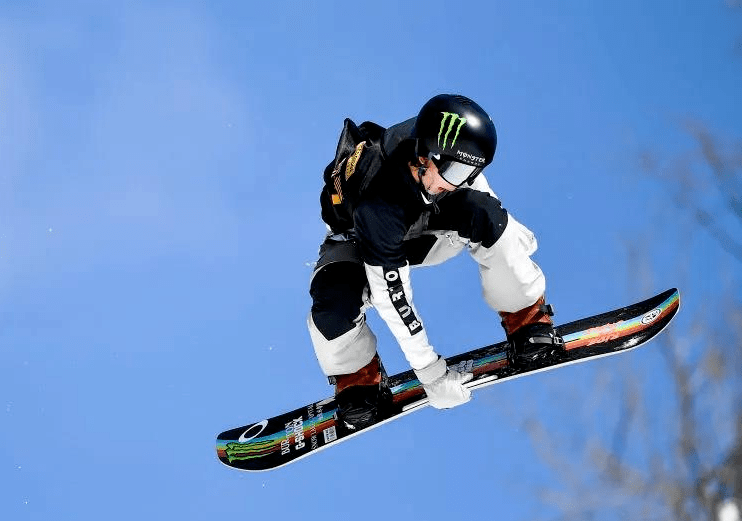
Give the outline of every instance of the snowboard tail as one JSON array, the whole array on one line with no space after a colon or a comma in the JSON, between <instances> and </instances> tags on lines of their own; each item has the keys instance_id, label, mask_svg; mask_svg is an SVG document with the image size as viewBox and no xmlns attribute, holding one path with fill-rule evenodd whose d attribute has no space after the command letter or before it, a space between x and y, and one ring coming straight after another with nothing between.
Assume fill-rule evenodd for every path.
<instances>
[{"instance_id":1,"label":"snowboard tail","mask_svg":"<svg viewBox=\"0 0 742 521\"><path fill-rule=\"evenodd\" d=\"M248 471L264 471L283 466L421 408L428 404L423 388L411 369L388 378L388 384L393 396L393 403L387 416L373 424L358 430L349 430L338 417L336 401L331 397L256 423L228 430L217 436L216 447L219 460L227 466ZM447 358L447 363L450 368L463 372L472 372L475 378L465 385L471 389L478 389L504 381L595 358L607 356L630 350L644 344L663 330L671 321L679 309L680 299L678 289L671 289L644 301L615 310L578 320L556 327L556 331L564 340L564 348L550 358L528 366L514 365L508 357L509 346L507 342L497 343Z\"/></svg>"}]
</instances>

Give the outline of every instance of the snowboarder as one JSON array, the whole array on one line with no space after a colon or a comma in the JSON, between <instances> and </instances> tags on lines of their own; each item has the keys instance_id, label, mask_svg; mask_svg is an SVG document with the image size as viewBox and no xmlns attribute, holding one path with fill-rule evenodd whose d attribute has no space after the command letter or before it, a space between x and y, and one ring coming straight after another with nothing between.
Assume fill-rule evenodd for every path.
<instances>
[{"instance_id":1,"label":"snowboarder","mask_svg":"<svg viewBox=\"0 0 742 521\"><path fill-rule=\"evenodd\" d=\"M451 370L430 343L422 319L413 303L409 267L436 265L467 249L479 266L484 299L500 316L516 362L526 363L553 351L561 340L554 332L551 307L545 304L545 276L530 257L538 247L534 235L503 208L481 171L493 161L497 141L494 123L477 103L461 95L441 94L426 102L417 116L385 129L368 121L358 126L346 118L334 160L324 171L325 184L320 197L322 217L329 229L309 286L312 304L307 323L320 367L334 385L340 417L349 429L364 427L381 417L390 394L384 385L384 373L376 347L376 339L366 322L365 311L373 305L391 330L434 407L447 409L469 401L471 393L464 385L473 376Z\"/></svg>"}]
</instances>

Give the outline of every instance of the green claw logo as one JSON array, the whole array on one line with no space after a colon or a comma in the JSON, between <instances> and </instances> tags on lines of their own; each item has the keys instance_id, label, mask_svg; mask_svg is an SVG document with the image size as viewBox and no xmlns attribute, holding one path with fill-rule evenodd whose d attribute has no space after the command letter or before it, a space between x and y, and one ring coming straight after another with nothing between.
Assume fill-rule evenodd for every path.
<instances>
[{"instance_id":1,"label":"green claw logo","mask_svg":"<svg viewBox=\"0 0 742 521\"><path fill-rule=\"evenodd\" d=\"M468 119L462 117L455 113L447 112L440 112L443 116L440 126L438 137L438 145L441 146L441 137L443 137L443 143L442 148L445 149L449 135L455 127L456 127L454 136L450 144L451 147L454 147L459 134L460 130ZM448 120L448 125L445 124ZM445 128L445 134L443 133Z\"/></svg>"}]
</instances>

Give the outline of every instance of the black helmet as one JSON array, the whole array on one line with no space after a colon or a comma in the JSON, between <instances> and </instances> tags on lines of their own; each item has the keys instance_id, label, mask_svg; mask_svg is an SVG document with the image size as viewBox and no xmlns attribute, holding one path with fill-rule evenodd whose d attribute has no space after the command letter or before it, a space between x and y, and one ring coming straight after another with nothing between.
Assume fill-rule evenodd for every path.
<instances>
[{"instance_id":1,"label":"black helmet","mask_svg":"<svg viewBox=\"0 0 742 521\"><path fill-rule=\"evenodd\" d=\"M461 95L441 94L430 99L421 109L416 120L413 135L417 140L417 155L430 158L436 165L441 176L448 182L459 187L465 182L471 183L481 170L492 162L495 152L497 139L494 124L489 116L480 106L470 99Z\"/></svg>"}]
</instances>

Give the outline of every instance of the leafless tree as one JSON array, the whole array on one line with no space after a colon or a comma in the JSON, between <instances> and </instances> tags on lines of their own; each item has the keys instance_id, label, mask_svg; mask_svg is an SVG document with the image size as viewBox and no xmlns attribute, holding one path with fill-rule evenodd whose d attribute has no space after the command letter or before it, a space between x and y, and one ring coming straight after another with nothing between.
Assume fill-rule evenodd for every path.
<instances>
[{"instance_id":1,"label":"leafless tree","mask_svg":"<svg viewBox=\"0 0 742 521\"><path fill-rule=\"evenodd\" d=\"M585 405L578 428L594 425L588 435L564 434L536 419L525 424L535 447L542 451L543 460L560 476L561 487L542 491L542 499L562 512L562 519L610 519L739 520L742 498L742 143L723 142L698 122L683 125L695 145L688 153L665 162L647 151L641 154L642 169L664 188L669 199L661 204L675 209L665 216L682 231L674 238L663 232L662 241L682 241L674 247L682 253L674 269L686 280L696 279L685 299L696 303L655 341L651 351L658 353L655 366L638 369L627 356L598 373L595 388L606 390L605 408L595 407L595 398ZM627 245L630 271L648 282L653 272L651 251L657 240ZM717 278L725 281L722 293L709 294L698 281L690 260L700 255L705 270L713 270ZM706 235L707 240L688 240L691 229ZM571 444L582 448L578 460L566 448ZM704 252L693 244L703 244Z\"/></svg>"}]
</instances>

